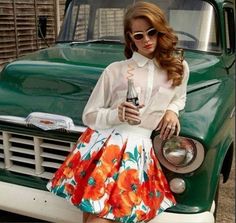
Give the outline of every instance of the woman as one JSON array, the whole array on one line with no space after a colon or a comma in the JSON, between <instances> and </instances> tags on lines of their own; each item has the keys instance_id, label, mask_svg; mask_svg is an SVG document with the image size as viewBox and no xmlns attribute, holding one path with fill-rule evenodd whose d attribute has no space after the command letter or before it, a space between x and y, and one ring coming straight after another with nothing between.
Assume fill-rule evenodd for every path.
<instances>
[{"instance_id":1,"label":"woman","mask_svg":"<svg viewBox=\"0 0 236 223\"><path fill-rule=\"evenodd\" d=\"M176 204L173 196L153 150L150 135L153 130L160 130L160 136L164 139L170 138L174 134L179 134L180 128L178 117L178 112L184 108L186 97L186 87L189 74L187 63L174 56L177 38L165 20L163 13L156 5L144 2L139 2L128 8L124 19L125 53L127 60L116 62L109 65L104 71L97 83L84 110L83 117L84 124L89 126L79 139L74 149L56 173L47 186L50 191L69 200L76 206L86 213L84 221L88 223L125 222L135 222L148 221L166 209ZM140 107L138 107L126 101L127 79L132 79L139 94ZM130 121L138 121L139 125L129 125Z\"/></svg>"}]
</instances>

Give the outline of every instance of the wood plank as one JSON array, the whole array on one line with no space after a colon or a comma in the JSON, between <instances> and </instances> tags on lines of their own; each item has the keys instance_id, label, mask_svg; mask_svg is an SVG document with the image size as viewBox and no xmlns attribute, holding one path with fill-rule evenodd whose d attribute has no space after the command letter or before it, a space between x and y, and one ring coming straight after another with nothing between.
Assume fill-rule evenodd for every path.
<instances>
[{"instance_id":1,"label":"wood plank","mask_svg":"<svg viewBox=\"0 0 236 223\"><path fill-rule=\"evenodd\" d=\"M52 0L34 0L15 0L15 18L13 12L13 0L0 0L0 37L1 35L0 44L0 49L3 49L0 52L0 67L4 63L13 59L16 57L16 50L15 45L17 37L18 51L18 55L20 56L39 49L47 47L43 39L37 38L37 21L34 20L39 16L47 16L47 31L46 40L49 45L54 44L55 40L56 21L54 7L55 2ZM60 0L60 19L62 20L64 16L64 8L65 0ZM15 24L17 29L15 31ZM16 24L14 22L14 17L15 19ZM36 42L38 43L36 46Z\"/></svg>"}]
</instances>

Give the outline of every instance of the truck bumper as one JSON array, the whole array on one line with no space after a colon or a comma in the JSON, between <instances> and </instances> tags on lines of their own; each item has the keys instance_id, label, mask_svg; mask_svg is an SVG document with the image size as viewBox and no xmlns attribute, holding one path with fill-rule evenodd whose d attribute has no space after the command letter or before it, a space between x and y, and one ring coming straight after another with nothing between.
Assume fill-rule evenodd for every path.
<instances>
[{"instance_id":1,"label":"truck bumper","mask_svg":"<svg viewBox=\"0 0 236 223\"><path fill-rule=\"evenodd\" d=\"M215 222L214 217L212 212L205 212L194 214L178 214L174 213L164 212L154 219L148 222L151 223L213 223Z\"/></svg>"},{"instance_id":2,"label":"truck bumper","mask_svg":"<svg viewBox=\"0 0 236 223\"><path fill-rule=\"evenodd\" d=\"M82 222L82 212L77 208L72 205L64 199L56 196L49 192L30 188L13 184L2 182L0 180L0 209L11 212L36 218L41 219L47 221L59 223L75 223ZM208 223L214 223L214 218L212 212L206 212L195 214L178 214L174 213L164 212L154 219L148 223Z\"/></svg>"},{"instance_id":3,"label":"truck bumper","mask_svg":"<svg viewBox=\"0 0 236 223\"><path fill-rule=\"evenodd\" d=\"M0 181L0 209L18 214L40 219L47 221L59 223L82 223L82 213L79 209L72 205L64 199L54 195L49 192L22 186L17 185L3 182Z\"/></svg>"}]
</instances>

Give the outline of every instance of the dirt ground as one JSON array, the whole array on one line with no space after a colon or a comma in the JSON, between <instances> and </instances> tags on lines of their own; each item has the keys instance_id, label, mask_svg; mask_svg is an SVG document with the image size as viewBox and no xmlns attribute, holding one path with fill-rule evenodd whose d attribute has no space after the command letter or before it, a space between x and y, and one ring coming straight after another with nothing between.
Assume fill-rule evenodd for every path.
<instances>
[{"instance_id":1,"label":"dirt ground","mask_svg":"<svg viewBox=\"0 0 236 223\"><path fill-rule=\"evenodd\" d=\"M235 159L234 161L231 172L230 177L226 183L220 185L219 205L218 207L217 218L216 223L234 223L235 221Z\"/></svg>"}]
</instances>

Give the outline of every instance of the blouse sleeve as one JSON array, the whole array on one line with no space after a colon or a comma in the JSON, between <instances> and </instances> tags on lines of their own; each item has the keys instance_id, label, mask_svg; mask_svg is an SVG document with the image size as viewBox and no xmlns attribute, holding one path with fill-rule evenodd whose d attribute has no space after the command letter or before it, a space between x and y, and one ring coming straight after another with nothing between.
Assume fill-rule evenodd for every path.
<instances>
[{"instance_id":1,"label":"blouse sleeve","mask_svg":"<svg viewBox=\"0 0 236 223\"><path fill-rule=\"evenodd\" d=\"M186 61L183 61L184 71L184 77L181 85L177 87L176 93L169 105L168 104L167 110L171 110L175 112L178 116L179 115L179 111L184 109L186 101L187 89L187 85L189 77L189 69L188 65Z\"/></svg>"},{"instance_id":2,"label":"blouse sleeve","mask_svg":"<svg viewBox=\"0 0 236 223\"><path fill-rule=\"evenodd\" d=\"M84 109L82 118L85 125L88 126L93 129L104 129L112 127L113 125L121 123L118 117L118 108L111 109L110 106L109 108L111 98L112 90L112 80L109 68L106 68L100 77Z\"/></svg>"}]
</instances>

